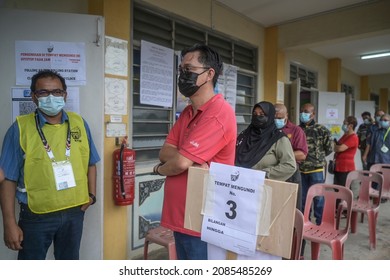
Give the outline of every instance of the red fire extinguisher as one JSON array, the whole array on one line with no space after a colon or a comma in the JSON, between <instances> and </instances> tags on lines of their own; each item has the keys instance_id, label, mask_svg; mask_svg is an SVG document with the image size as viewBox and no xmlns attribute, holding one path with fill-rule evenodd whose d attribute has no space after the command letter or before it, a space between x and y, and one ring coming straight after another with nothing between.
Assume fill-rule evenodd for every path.
<instances>
[{"instance_id":1,"label":"red fire extinguisher","mask_svg":"<svg viewBox=\"0 0 390 280\"><path fill-rule=\"evenodd\" d=\"M113 156L114 167L113 170L113 194L114 200L116 205L124 206L133 204L134 198L135 174L135 151L130 149L126 148L127 144L127 137L122 141L121 148L114 151Z\"/></svg>"}]
</instances>

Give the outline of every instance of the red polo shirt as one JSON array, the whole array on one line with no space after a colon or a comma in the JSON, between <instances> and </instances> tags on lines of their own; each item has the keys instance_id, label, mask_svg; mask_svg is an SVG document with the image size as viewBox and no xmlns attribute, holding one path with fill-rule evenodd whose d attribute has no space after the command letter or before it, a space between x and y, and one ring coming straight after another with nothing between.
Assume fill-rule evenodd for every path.
<instances>
[{"instance_id":1,"label":"red polo shirt","mask_svg":"<svg viewBox=\"0 0 390 280\"><path fill-rule=\"evenodd\" d=\"M338 145L345 144L348 148L348 149L342 152L336 153L335 161L336 161L335 167L335 171L340 172L347 172L355 170L355 164L354 160L355 154L357 150L359 141L358 137L355 133L349 135L345 134L339 139L338 144Z\"/></svg>"},{"instance_id":2,"label":"red polo shirt","mask_svg":"<svg viewBox=\"0 0 390 280\"><path fill-rule=\"evenodd\" d=\"M235 114L230 105L226 102L221 94L217 94L206 103L199 108L197 114L193 116L193 109L191 105L186 107L169 133L166 140L167 143L177 146L178 150L180 154L198 164L214 162L232 165L234 165L235 153L235 148L237 133ZM195 232L184 228L184 221L187 181L188 172L187 171L175 176L167 176L164 188L164 201L163 205L161 225L175 231L195 236L200 236L200 232Z\"/></svg>"}]
</instances>

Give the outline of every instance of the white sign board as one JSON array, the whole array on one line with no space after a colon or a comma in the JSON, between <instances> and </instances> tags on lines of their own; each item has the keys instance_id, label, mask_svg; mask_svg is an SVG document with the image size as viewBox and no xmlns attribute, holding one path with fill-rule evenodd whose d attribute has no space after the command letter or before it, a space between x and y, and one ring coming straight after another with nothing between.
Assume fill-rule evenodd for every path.
<instances>
[{"instance_id":1,"label":"white sign board","mask_svg":"<svg viewBox=\"0 0 390 280\"><path fill-rule=\"evenodd\" d=\"M239 254L251 256L255 254L257 235L257 223L261 205L262 192L265 178L265 172L216 163L212 162L210 167L208 189L206 196L204 214L201 233L201 237L203 241L207 242Z\"/></svg>"},{"instance_id":2,"label":"white sign board","mask_svg":"<svg viewBox=\"0 0 390 280\"><path fill-rule=\"evenodd\" d=\"M86 68L85 47L85 43L56 42L54 41L15 41L15 48L16 70L16 85L30 85L32 76L42 69L51 69L57 71L66 81L66 85L86 85Z\"/></svg>"}]
</instances>

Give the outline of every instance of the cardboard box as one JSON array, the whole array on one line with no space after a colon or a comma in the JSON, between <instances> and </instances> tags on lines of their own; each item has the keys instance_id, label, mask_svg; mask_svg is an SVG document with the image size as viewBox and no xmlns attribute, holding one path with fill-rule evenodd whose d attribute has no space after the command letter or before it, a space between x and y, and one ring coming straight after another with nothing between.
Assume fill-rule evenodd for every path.
<instances>
[{"instance_id":1,"label":"cardboard box","mask_svg":"<svg viewBox=\"0 0 390 280\"><path fill-rule=\"evenodd\" d=\"M271 207L270 211L269 236L263 236L259 235L257 238L257 250L285 258L290 258L294 224L298 185L293 183L289 183L280 181L265 179L265 185L271 187L272 191L272 198L270 202ZM185 218L184 227L199 232L201 231L203 217L201 213L204 201L205 189L204 177L208 174L208 170L195 167L190 167L188 175L188 180L185 213Z\"/></svg>"}]
</instances>

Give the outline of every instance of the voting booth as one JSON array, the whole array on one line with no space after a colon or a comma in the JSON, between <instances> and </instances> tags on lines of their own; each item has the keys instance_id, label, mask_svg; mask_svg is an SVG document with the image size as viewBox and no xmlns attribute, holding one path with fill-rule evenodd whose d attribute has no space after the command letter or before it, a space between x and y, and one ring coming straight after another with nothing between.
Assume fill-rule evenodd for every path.
<instances>
[{"instance_id":1,"label":"voting booth","mask_svg":"<svg viewBox=\"0 0 390 280\"><path fill-rule=\"evenodd\" d=\"M184 227L201 233L201 238L209 244L209 253L218 259L271 259L273 255L278 258L290 258L291 252L298 185L280 181L265 179L265 172L244 168L215 163L211 163L209 170L195 167L190 167L188 174L188 180Z\"/></svg>"}]
</instances>

